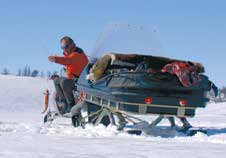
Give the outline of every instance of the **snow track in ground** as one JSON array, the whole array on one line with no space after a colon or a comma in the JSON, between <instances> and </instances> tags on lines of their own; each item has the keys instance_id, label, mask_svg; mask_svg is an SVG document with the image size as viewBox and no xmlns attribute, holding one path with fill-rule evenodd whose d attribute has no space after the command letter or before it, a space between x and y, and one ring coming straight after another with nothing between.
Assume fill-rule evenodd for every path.
<instances>
[{"instance_id":1,"label":"snow track in ground","mask_svg":"<svg viewBox=\"0 0 226 158\"><path fill-rule=\"evenodd\" d=\"M226 104L211 104L205 109L198 110L197 117L190 119L193 125L207 128L209 136L199 133L192 137L185 137L176 133L170 133L170 130L166 130L162 133L158 131L154 131L158 136L154 137L149 135L134 136L119 132L113 127L107 127L102 126L94 127L89 125L84 129L78 128L76 129L71 126L70 120L65 119L56 121L50 126L43 125L41 112L43 108L43 93L46 88L53 89L51 81L39 78L30 78L10 76L0 76L0 114L0 158L76 158L103 158L129 158L133 157L138 158L149 158L181 157L185 158L189 157L225 157L226 151ZM163 126L168 124L166 119L161 125ZM145 119L151 119L151 117L144 116Z\"/></svg>"}]
</instances>

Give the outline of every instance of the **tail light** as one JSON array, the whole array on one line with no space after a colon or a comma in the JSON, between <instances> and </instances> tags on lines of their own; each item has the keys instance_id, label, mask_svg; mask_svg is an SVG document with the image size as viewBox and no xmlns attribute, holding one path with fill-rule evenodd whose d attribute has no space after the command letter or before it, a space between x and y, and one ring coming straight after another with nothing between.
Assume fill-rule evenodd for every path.
<instances>
[{"instance_id":1,"label":"tail light","mask_svg":"<svg viewBox=\"0 0 226 158\"><path fill-rule=\"evenodd\" d=\"M182 106L186 106L188 102L187 100L183 99L180 100L180 105Z\"/></svg>"},{"instance_id":2,"label":"tail light","mask_svg":"<svg viewBox=\"0 0 226 158\"><path fill-rule=\"evenodd\" d=\"M182 62L180 63L179 64L180 68L185 68L186 66L186 64Z\"/></svg>"},{"instance_id":3,"label":"tail light","mask_svg":"<svg viewBox=\"0 0 226 158\"><path fill-rule=\"evenodd\" d=\"M84 92L80 92L79 95L78 101L81 102L84 100L85 94Z\"/></svg>"},{"instance_id":4,"label":"tail light","mask_svg":"<svg viewBox=\"0 0 226 158\"><path fill-rule=\"evenodd\" d=\"M147 104L151 104L153 101L154 100L150 97L146 97L148 98L145 98L145 103Z\"/></svg>"}]
</instances>

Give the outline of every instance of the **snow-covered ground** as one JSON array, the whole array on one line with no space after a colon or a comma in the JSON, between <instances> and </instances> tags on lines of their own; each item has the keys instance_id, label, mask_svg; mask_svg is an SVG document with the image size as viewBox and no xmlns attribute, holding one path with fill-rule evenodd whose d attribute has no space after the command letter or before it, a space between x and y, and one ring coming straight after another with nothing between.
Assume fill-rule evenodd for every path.
<instances>
[{"instance_id":1,"label":"snow-covered ground","mask_svg":"<svg viewBox=\"0 0 226 158\"><path fill-rule=\"evenodd\" d=\"M84 129L79 128L75 129L70 124L70 120L59 120L51 126L44 126L42 122L43 116L41 112L43 109L43 91L47 88L53 91L53 87L52 82L45 79L37 78L30 78L10 76L0 76L0 158L89 158L100 158L104 157L111 158L152 158L159 157L157 158L181 157L186 158L203 157L225 157L226 153L226 103L216 104L209 104L207 108L198 110L196 117L190 120L193 125L207 128L209 136L199 133L192 137L184 137L176 134L170 137L152 136L148 135L134 136L119 132L113 127L102 127L104 126L93 127L89 125ZM163 124L168 122L164 120Z\"/></svg>"}]
</instances>

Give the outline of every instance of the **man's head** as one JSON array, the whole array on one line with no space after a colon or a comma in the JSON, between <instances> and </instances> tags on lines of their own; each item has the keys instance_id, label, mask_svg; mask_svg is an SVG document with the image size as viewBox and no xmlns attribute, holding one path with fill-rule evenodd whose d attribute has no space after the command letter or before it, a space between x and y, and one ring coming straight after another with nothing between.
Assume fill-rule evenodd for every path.
<instances>
[{"instance_id":1,"label":"man's head","mask_svg":"<svg viewBox=\"0 0 226 158\"><path fill-rule=\"evenodd\" d=\"M64 37L60 40L61 46L61 48L65 51L63 52L67 55L73 52L76 47L76 45L72 39L70 37L66 36Z\"/></svg>"}]
</instances>

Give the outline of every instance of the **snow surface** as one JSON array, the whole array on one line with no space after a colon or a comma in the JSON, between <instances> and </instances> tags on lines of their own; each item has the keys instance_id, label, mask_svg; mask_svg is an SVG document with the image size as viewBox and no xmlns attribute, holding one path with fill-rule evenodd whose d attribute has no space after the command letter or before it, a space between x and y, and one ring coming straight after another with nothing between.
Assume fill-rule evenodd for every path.
<instances>
[{"instance_id":1,"label":"snow surface","mask_svg":"<svg viewBox=\"0 0 226 158\"><path fill-rule=\"evenodd\" d=\"M159 136L153 136L146 134L139 136L135 136L120 132L113 127L105 127L101 126L95 127L89 125L84 129L78 128L76 129L71 126L70 120L65 119L57 120L50 126L44 126L42 122L44 116L40 113L43 109L43 93L46 88L53 92L53 86L51 81L41 78L35 78L8 76L0 76L0 158L105 158L156 158L174 158L181 157L185 158L196 157L202 158L211 157L226 157L226 103L216 104L209 104L206 109L199 109L195 118L189 119L194 126L205 127L208 131L209 136L199 133L192 137L186 137L175 133L173 134L166 130L165 134L158 132ZM153 117L147 116L141 116L148 120L153 119ZM165 121L162 124L163 126L169 122Z\"/></svg>"}]
</instances>

